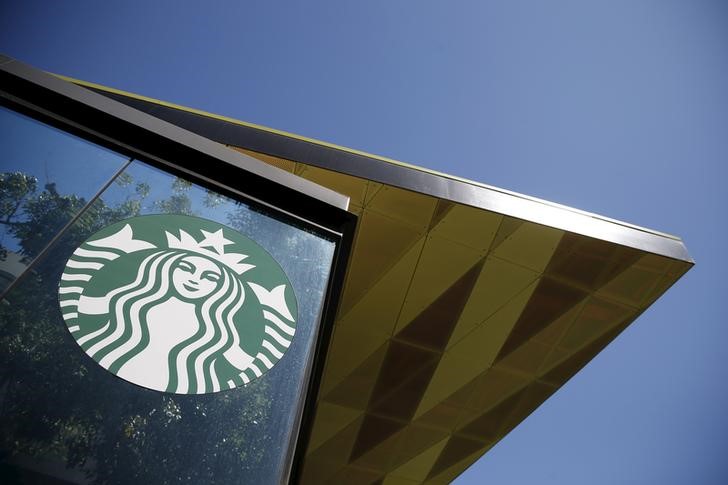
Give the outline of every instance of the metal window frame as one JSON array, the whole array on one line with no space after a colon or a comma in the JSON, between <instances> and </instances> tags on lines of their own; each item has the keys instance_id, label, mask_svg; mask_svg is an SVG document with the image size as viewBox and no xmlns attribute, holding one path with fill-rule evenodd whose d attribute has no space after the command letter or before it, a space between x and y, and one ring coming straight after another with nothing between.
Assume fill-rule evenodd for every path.
<instances>
[{"instance_id":1,"label":"metal window frame","mask_svg":"<svg viewBox=\"0 0 728 485\"><path fill-rule=\"evenodd\" d=\"M357 220L355 215L347 211L349 198L319 185L227 148L223 145L85 88L63 80L0 54L0 104L65 131L129 157L134 158L245 203L263 208L283 221L302 227L336 243L336 247L317 329L314 333L314 344L303 372L304 394L300 396L295 409L295 422L280 475L282 483L298 482L305 450L312 428L315 404L336 313L342 293L345 273L351 252Z\"/></svg>"},{"instance_id":2,"label":"metal window frame","mask_svg":"<svg viewBox=\"0 0 728 485\"><path fill-rule=\"evenodd\" d=\"M66 78L106 96L223 144L245 148L252 151L349 175L465 205L494 212L523 220L649 252L677 260L693 263L684 243L679 237L522 194L426 169L412 165L253 124L239 121L81 81Z\"/></svg>"}]
</instances>

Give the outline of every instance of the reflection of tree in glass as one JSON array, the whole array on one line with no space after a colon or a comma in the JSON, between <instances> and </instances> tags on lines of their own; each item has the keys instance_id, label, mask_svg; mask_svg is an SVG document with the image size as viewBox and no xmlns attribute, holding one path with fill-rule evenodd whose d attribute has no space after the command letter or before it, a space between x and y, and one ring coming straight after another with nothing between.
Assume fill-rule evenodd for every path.
<instances>
[{"instance_id":1,"label":"reflection of tree in glass","mask_svg":"<svg viewBox=\"0 0 728 485\"><path fill-rule=\"evenodd\" d=\"M294 259L287 262L292 266L305 266L305 272L312 276L314 281L321 281L327 279L330 268L330 262L322 253L323 247L319 236L307 232L305 227L299 227L294 230L285 232L285 249L282 253L297 255ZM279 247L281 234L277 231L258 231L257 220L268 217L265 212L253 207L238 205L235 210L228 213L228 225L241 233L255 240L264 247ZM275 259L283 260L284 254L274 254ZM303 291L307 293L314 288L304 287ZM290 272L295 273L294 268L289 268ZM295 225L295 220L290 222Z\"/></svg>"},{"instance_id":2,"label":"reflection of tree in glass","mask_svg":"<svg viewBox=\"0 0 728 485\"><path fill-rule=\"evenodd\" d=\"M37 178L18 172L12 173L4 173L0 174L0 224L6 226L1 234L6 235L17 223L17 217L20 210L28 195L36 192ZM4 240L0 239L0 258L4 259L7 254L7 250L3 245Z\"/></svg>"},{"instance_id":3,"label":"reflection of tree in glass","mask_svg":"<svg viewBox=\"0 0 728 485\"><path fill-rule=\"evenodd\" d=\"M28 479L27 462L50 461L68 469L66 479L82 473L87 481L98 483L178 483L221 483L247 481L268 481L276 471L279 450L273 451L270 387L264 378L252 382L245 392L224 392L200 396L173 396L143 389L118 379L91 361L74 343L61 318L56 295L59 278L68 257L77 246L97 230L119 220L139 215L150 188L124 174L115 182L129 191L127 198L110 207L99 198L84 210L87 201L74 195L61 195L52 183L39 192L35 177L17 172L0 175L0 218L27 262L36 257L56 233L81 210L85 211L30 272L0 301L0 447L0 482L11 483ZM151 204L158 211L174 213L192 209L187 182L175 179L170 197ZM204 205L218 200L210 192Z\"/></svg>"}]
</instances>

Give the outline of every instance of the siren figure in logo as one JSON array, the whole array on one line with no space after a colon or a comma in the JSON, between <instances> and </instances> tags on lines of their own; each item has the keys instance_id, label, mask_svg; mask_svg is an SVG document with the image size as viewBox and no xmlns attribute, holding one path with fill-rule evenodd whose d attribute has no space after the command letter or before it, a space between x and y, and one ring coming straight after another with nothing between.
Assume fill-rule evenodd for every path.
<instances>
[{"instance_id":1,"label":"siren figure in logo","mask_svg":"<svg viewBox=\"0 0 728 485\"><path fill-rule=\"evenodd\" d=\"M201 231L204 237L200 242L182 229L178 237L166 231L167 250L139 239L134 239L130 225L109 237L91 242L94 246L124 248L126 252L145 251L134 279L100 296L81 295L78 301L78 314L106 317L107 321L101 328L78 339L88 354L108 370L127 380L149 388L179 393L201 393L218 391L222 388L215 369L221 364L228 364L241 371L255 367L256 356L246 353L242 348L236 320L245 302L245 291L241 275L256 266L240 262L248 256L237 253L226 253L223 247L233 243L225 238L221 229L215 232ZM276 302L273 293L254 283L248 282L261 303L279 307L279 312L293 319L285 304L281 288ZM270 320L271 312L263 312L265 318Z\"/></svg>"}]
</instances>

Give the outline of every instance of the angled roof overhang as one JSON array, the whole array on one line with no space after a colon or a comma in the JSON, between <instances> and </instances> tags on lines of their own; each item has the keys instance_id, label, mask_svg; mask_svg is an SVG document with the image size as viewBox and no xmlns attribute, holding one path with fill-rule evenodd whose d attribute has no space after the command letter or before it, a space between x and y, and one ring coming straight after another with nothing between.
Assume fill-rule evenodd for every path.
<instances>
[{"instance_id":1,"label":"angled roof overhang","mask_svg":"<svg viewBox=\"0 0 728 485\"><path fill-rule=\"evenodd\" d=\"M454 478L510 431L597 354L694 264L679 238L514 193L355 151L97 86L77 82L98 92L350 197L350 210L360 216L355 242L318 392L317 403L299 476L304 483L443 483Z\"/></svg>"}]
</instances>

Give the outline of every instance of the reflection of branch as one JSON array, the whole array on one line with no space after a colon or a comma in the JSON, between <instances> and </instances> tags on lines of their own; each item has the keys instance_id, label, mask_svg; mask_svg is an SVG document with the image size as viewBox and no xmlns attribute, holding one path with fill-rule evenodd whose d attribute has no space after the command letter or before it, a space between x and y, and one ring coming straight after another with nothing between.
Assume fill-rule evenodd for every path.
<instances>
[{"instance_id":1,"label":"reflection of branch","mask_svg":"<svg viewBox=\"0 0 728 485\"><path fill-rule=\"evenodd\" d=\"M23 224L19 222L14 222L7 220L4 221L0 220L0 224L8 225L13 226L17 226Z\"/></svg>"},{"instance_id":2,"label":"reflection of branch","mask_svg":"<svg viewBox=\"0 0 728 485\"><path fill-rule=\"evenodd\" d=\"M5 221L0 221L1 222L5 224L16 224L18 223L13 223L9 220L13 217L24 201L27 195L27 193L26 193L18 200L15 206L6 217Z\"/></svg>"}]
</instances>

